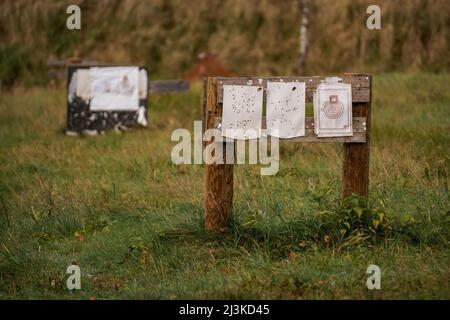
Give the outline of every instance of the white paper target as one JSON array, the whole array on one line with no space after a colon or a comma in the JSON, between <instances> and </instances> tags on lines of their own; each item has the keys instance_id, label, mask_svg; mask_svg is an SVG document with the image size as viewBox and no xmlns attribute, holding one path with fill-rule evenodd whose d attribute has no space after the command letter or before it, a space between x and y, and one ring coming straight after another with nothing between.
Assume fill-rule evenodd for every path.
<instances>
[{"instance_id":1,"label":"white paper target","mask_svg":"<svg viewBox=\"0 0 450 320\"><path fill-rule=\"evenodd\" d=\"M242 140L259 138L261 134L262 111L263 99L263 86L258 86L223 85L223 102L222 125L221 129L223 137Z\"/></svg>"},{"instance_id":2,"label":"white paper target","mask_svg":"<svg viewBox=\"0 0 450 320\"><path fill-rule=\"evenodd\" d=\"M121 110L136 111L139 109L139 67L107 67L95 68L90 68L91 92L92 97L90 104L90 111L117 111Z\"/></svg>"},{"instance_id":3,"label":"white paper target","mask_svg":"<svg viewBox=\"0 0 450 320\"><path fill-rule=\"evenodd\" d=\"M305 135L305 82L267 82L267 114L266 118L267 134L272 136L276 136L280 138L291 138Z\"/></svg>"},{"instance_id":4,"label":"white paper target","mask_svg":"<svg viewBox=\"0 0 450 320\"><path fill-rule=\"evenodd\" d=\"M76 95L80 97L86 102L92 97L91 90L90 82L91 84L90 74L90 70L88 69L78 69L74 74L75 77L74 82L75 80L75 85Z\"/></svg>"},{"instance_id":5,"label":"white paper target","mask_svg":"<svg viewBox=\"0 0 450 320\"><path fill-rule=\"evenodd\" d=\"M318 84L317 91L314 96L314 103L315 133L320 137L347 136L353 136L352 121L352 107L351 84L339 83L337 78L327 78L324 83Z\"/></svg>"}]
</instances>

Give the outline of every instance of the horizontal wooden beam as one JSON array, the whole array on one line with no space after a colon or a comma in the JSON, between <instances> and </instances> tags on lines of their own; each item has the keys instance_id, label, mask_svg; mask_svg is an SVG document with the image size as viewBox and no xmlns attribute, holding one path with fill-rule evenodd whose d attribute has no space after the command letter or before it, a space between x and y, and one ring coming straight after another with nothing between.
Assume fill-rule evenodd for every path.
<instances>
[{"instance_id":1,"label":"horizontal wooden beam","mask_svg":"<svg viewBox=\"0 0 450 320\"><path fill-rule=\"evenodd\" d=\"M306 86L306 102L312 102L313 92L325 77L313 76L311 77L233 77L231 78L217 77L217 91L218 103L223 103L223 85L246 85L263 86L265 89L267 81L282 82L280 81L289 82L305 82ZM342 78L342 83L348 83L352 85L352 103L365 102L370 102L371 77L368 75L354 74L356 75L349 74L338 76L338 77Z\"/></svg>"},{"instance_id":2,"label":"horizontal wooden beam","mask_svg":"<svg viewBox=\"0 0 450 320\"><path fill-rule=\"evenodd\" d=\"M97 61L93 60L81 60L81 62L76 64L72 63L71 62L67 60L66 60L51 59L47 60L47 66L50 68L65 68L71 65L83 65L87 66L87 65L91 66L95 66L99 63Z\"/></svg>"},{"instance_id":3,"label":"horizontal wooden beam","mask_svg":"<svg viewBox=\"0 0 450 320\"><path fill-rule=\"evenodd\" d=\"M297 137L288 139L280 138L280 141L285 142L292 142L315 143L321 143L325 142L332 143L366 143L366 117L353 117L353 136L341 137L318 137L314 132L314 118L310 117L305 117L305 136L301 137ZM221 123L221 117L215 117L214 122L214 128L218 128ZM266 127L266 119L267 118L263 117L262 124L262 128L265 129Z\"/></svg>"},{"instance_id":4,"label":"horizontal wooden beam","mask_svg":"<svg viewBox=\"0 0 450 320\"><path fill-rule=\"evenodd\" d=\"M152 80L150 81L149 82L149 92L152 93L163 93L168 92L187 91L190 89L190 85L189 81L185 80Z\"/></svg>"}]
</instances>

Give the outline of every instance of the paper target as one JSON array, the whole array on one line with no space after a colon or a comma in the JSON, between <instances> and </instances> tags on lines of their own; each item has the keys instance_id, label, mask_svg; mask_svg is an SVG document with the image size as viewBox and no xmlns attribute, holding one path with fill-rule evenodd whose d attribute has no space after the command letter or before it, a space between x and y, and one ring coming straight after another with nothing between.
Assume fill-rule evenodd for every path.
<instances>
[{"instance_id":1,"label":"paper target","mask_svg":"<svg viewBox=\"0 0 450 320\"><path fill-rule=\"evenodd\" d=\"M331 95L329 101L325 101L323 104L322 110L323 110L327 118L332 119L338 119L342 116L344 112L344 108L343 104L339 100L337 95Z\"/></svg>"},{"instance_id":2,"label":"paper target","mask_svg":"<svg viewBox=\"0 0 450 320\"><path fill-rule=\"evenodd\" d=\"M263 88L260 86L223 85L224 92L223 101L222 127L222 136L233 139L239 139L243 140L248 139L254 139L260 137L261 133L263 94Z\"/></svg>"},{"instance_id":3,"label":"paper target","mask_svg":"<svg viewBox=\"0 0 450 320\"><path fill-rule=\"evenodd\" d=\"M291 138L305 135L305 83L301 82L267 82L267 115L266 122L268 135L277 136L281 138Z\"/></svg>"}]
</instances>

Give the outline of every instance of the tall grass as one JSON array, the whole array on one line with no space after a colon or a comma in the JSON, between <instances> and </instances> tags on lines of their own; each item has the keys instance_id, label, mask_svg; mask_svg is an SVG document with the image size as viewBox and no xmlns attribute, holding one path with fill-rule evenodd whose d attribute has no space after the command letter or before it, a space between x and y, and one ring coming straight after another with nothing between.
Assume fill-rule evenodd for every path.
<instances>
[{"instance_id":1,"label":"tall grass","mask_svg":"<svg viewBox=\"0 0 450 320\"><path fill-rule=\"evenodd\" d=\"M356 197L343 202L340 198L342 148L335 144L282 144L280 170L276 176L261 177L257 166L235 165L234 215L229 230L223 234L208 234L203 231L203 202L204 166L175 166L170 161L172 129L183 127L193 130L193 120L200 120L199 87L195 85L193 92L149 97L149 129L135 129L120 135L114 132L95 137L75 138L64 135L66 101L64 90L16 88L0 98L0 297L5 298L233 298L278 298L301 299L330 298L449 298L449 168L450 161L448 151L450 139L448 74L375 75L370 173L370 196L367 202ZM70 294L65 287L66 267L75 261L82 269L82 290ZM366 269L371 264L378 264L382 271L382 290L374 292L365 289Z\"/></svg>"},{"instance_id":2,"label":"tall grass","mask_svg":"<svg viewBox=\"0 0 450 320\"><path fill-rule=\"evenodd\" d=\"M66 58L72 56L77 47L83 57L106 63L142 63L150 68L152 77L162 78L179 77L196 62L198 53L209 51L218 54L220 60L236 73L242 75L288 75L298 73L296 69L299 49L300 7L298 0L280 1L235 0L219 1L196 0L186 1L181 0L147 1L129 0L89 1L85 0L69 1L40 0L31 2L27 0L3 0L0 5L0 78L4 86L9 86L11 82L30 84L42 83L46 77L46 62L49 57ZM381 0L376 2L381 8L381 30L367 30L366 23L368 6L374 4L372 0L314 0L312 4L310 22L310 46L306 69L307 74L354 72L428 71L437 72L447 72L450 66L448 13L450 9L450 3L446 0L401 0L397 1ZM65 25L67 17L66 8L71 4L79 4L82 12L82 30L69 31ZM20 65L12 64L20 70L10 70L11 61L23 61Z\"/></svg>"}]
</instances>

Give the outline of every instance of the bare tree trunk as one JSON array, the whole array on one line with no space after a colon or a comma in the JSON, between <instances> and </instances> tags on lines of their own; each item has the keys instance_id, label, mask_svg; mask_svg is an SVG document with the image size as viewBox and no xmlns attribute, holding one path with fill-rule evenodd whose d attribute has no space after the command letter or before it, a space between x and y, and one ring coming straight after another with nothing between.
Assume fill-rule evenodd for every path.
<instances>
[{"instance_id":1,"label":"bare tree trunk","mask_svg":"<svg viewBox=\"0 0 450 320\"><path fill-rule=\"evenodd\" d=\"M309 40L308 36L309 30L309 26L310 4L310 0L299 0L299 2L301 13L300 37L300 47L298 67L299 75L305 75L306 60L309 44Z\"/></svg>"}]
</instances>

